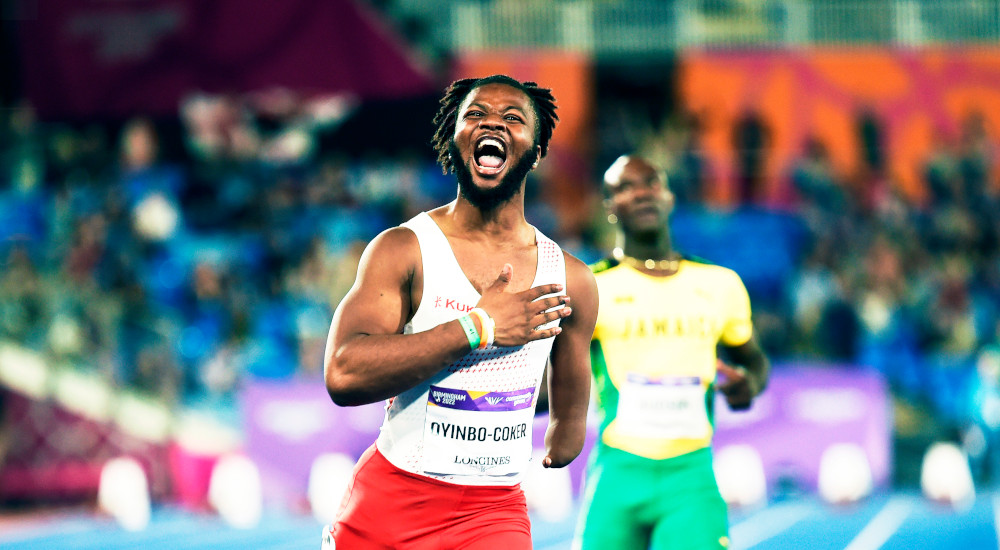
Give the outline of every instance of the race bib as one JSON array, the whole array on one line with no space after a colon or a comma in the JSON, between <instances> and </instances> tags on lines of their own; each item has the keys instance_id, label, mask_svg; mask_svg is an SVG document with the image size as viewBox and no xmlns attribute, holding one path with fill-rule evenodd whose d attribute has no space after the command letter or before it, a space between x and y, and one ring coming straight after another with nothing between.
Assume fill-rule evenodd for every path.
<instances>
[{"instance_id":1,"label":"race bib","mask_svg":"<svg viewBox=\"0 0 1000 550\"><path fill-rule=\"evenodd\" d=\"M531 428L533 420L534 388L503 392L478 392L439 387L430 385L424 428L423 471L429 474L446 475L505 476L519 473L524 470L531 456Z\"/></svg>"},{"instance_id":2,"label":"race bib","mask_svg":"<svg viewBox=\"0 0 1000 550\"><path fill-rule=\"evenodd\" d=\"M630 373L624 385L620 388L616 424L622 434L637 437L663 439L690 438L705 438L711 436L711 428L706 407L706 393L699 377L676 377L652 378Z\"/></svg>"}]
</instances>

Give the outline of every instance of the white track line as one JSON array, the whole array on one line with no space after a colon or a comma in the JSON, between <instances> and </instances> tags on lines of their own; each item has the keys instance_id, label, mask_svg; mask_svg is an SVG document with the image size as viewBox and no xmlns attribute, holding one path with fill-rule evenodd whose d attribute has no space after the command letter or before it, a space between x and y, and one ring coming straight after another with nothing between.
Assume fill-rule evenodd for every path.
<instances>
[{"instance_id":1,"label":"white track line","mask_svg":"<svg viewBox=\"0 0 1000 550\"><path fill-rule=\"evenodd\" d=\"M776 505L765 509L747 518L730 528L731 550L743 550L748 549L785 531L804 518L811 514L811 507L801 503L789 503Z\"/></svg>"},{"instance_id":2,"label":"white track line","mask_svg":"<svg viewBox=\"0 0 1000 550\"><path fill-rule=\"evenodd\" d=\"M1000 493L993 495L992 501L994 517L994 529L998 539L998 549L1000 549Z\"/></svg>"},{"instance_id":3,"label":"white track line","mask_svg":"<svg viewBox=\"0 0 1000 550\"><path fill-rule=\"evenodd\" d=\"M847 546L844 550L878 550L896 532L912 511L913 503L893 498L876 515Z\"/></svg>"}]
</instances>

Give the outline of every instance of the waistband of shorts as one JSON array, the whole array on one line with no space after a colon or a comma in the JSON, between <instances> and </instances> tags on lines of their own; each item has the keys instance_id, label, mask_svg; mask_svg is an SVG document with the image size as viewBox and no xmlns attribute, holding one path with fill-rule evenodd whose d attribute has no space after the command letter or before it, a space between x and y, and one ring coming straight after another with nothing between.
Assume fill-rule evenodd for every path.
<instances>
[{"instance_id":1,"label":"waistband of shorts","mask_svg":"<svg viewBox=\"0 0 1000 550\"><path fill-rule=\"evenodd\" d=\"M374 467L389 471L393 475L397 475L418 482L441 488L460 489L473 493L513 493L520 490L520 483L509 485L471 485L449 482L405 470L396 466L378 450L377 445L373 444L362 456L361 461L365 460L365 455L371 454L371 460L375 462Z\"/></svg>"},{"instance_id":2,"label":"waistband of shorts","mask_svg":"<svg viewBox=\"0 0 1000 550\"><path fill-rule=\"evenodd\" d=\"M672 457L661 459L652 459L641 456L601 443L595 447L595 452L591 455L593 460L615 463L631 467L650 468L685 468L697 465L707 465L711 467L713 458L711 446L705 447Z\"/></svg>"}]
</instances>

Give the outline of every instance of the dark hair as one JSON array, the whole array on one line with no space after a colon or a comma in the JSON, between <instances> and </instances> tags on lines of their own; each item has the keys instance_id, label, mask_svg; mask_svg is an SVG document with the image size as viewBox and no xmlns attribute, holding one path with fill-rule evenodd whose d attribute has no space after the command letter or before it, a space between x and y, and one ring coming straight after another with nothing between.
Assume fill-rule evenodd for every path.
<instances>
[{"instance_id":1,"label":"dark hair","mask_svg":"<svg viewBox=\"0 0 1000 550\"><path fill-rule=\"evenodd\" d=\"M557 120L555 100L550 89L541 88L533 81L522 82L505 75L493 75L479 79L469 78L455 81L447 89L445 94L440 101L440 107L433 120L436 128L432 142L433 149L438 153L437 159L445 173L453 172L454 166L449 151L449 145L454 135L459 107L470 92L483 85L495 83L505 84L523 91L531 100L536 120L535 129L535 142L540 148L540 156L544 157Z\"/></svg>"}]
</instances>

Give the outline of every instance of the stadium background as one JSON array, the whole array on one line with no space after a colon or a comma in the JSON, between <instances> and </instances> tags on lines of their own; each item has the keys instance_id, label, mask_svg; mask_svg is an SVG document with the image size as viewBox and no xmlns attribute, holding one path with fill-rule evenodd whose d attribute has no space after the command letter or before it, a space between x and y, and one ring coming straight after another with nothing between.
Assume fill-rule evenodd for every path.
<instances>
[{"instance_id":1,"label":"stadium background","mask_svg":"<svg viewBox=\"0 0 1000 550\"><path fill-rule=\"evenodd\" d=\"M321 380L323 346L332 310L352 283L360 251L377 232L454 197L453 179L440 173L429 146L436 101L451 79L503 72L553 88L561 117L548 158L529 180L527 219L586 262L597 260L613 243L600 203L600 172L620 153L639 150L665 165L679 202L671 227L681 250L735 269L749 286L757 329L777 371L771 390L747 416L719 413L719 449L754 447L767 475L767 503L734 510L734 547L876 547L868 526L882 526L886 547L929 547L928 523L950 536L936 546L997 547L992 490L1000 472L1000 212L997 148L1000 119L1000 2L968 0L808 0L540 1L292 0L276 3L236 0L4 0L0 71L0 536L3 546L106 548L163 543L183 547L297 547L318 544L319 523L308 495L314 459L328 452L355 457L378 430L379 406L338 410L325 395ZM139 460L154 502L152 523L139 533L118 528L96 505L102 467L119 455ZM213 467L231 454L250 458L260 475L263 518L239 530L220 519L208 496ZM921 497L920 472L926 450L942 441L964 451L980 498L955 510ZM832 506L817 498L824 452L839 442L863 449L875 490L854 507ZM582 458L562 478L534 480L565 500L537 497L532 509L540 547L565 548L584 466Z\"/></svg>"}]
</instances>

